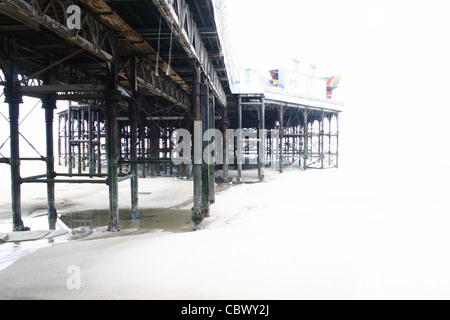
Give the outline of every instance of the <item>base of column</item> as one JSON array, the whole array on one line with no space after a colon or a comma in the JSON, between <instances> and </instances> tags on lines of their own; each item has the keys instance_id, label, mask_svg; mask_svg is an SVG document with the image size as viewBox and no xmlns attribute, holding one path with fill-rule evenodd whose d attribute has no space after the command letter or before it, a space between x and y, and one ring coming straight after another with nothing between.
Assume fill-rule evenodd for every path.
<instances>
[{"instance_id":1,"label":"base of column","mask_svg":"<svg viewBox=\"0 0 450 320\"><path fill-rule=\"evenodd\" d=\"M200 211L202 210L195 210L193 207L192 209L192 221L194 224L193 231L203 230L204 228L203 224L202 223L204 218L204 214Z\"/></svg>"}]
</instances>

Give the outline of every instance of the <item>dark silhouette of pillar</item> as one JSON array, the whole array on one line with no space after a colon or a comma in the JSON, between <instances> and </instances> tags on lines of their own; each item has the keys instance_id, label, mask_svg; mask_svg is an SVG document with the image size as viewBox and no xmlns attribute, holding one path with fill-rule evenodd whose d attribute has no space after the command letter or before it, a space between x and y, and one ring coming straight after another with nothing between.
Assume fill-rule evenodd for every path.
<instances>
[{"instance_id":1,"label":"dark silhouette of pillar","mask_svg":"<svg viewBox=\"0 0 450 320\"><path fill-rule=\"evenodd\" d=\"M228 118L228 114L227 109L225 106L223 109L222 121L223 139L224 143L223 144L223 172L224 178L227 182L228 180L228 172L229 168L228 163L228 149L227 130L229 128L230 122Z\"/></svg>"},{"instance_id":2,"label":"dark silhouette of pillar","mask_svg":"<svg viewBox=\"0 0 450 320\"><path fill-rule=\"evenodd\" d=\"M136 71L136 58L134 55L131 60L130 71L130 81L132 85L133 97L129 104L130 132L130 150L131 170L132 176L130 185L131 187L131 204L130 219L139 219L139 215L138 202L139 199L138 194L138 162L137 164L138 157L137 153L138 139L138 109L139 97L137 92Z\"/></svg>"},{"instance_id":3,"label":"dark silhouette of pillar","mask_svg":"<svg viewBox=\"0 0 450 320\"><path fill-rule=\"evenodd\" d=\"M20 164L19 139L19 112L20 104L23 103L22 96L17 89L16 82L18 79L18 73L14 59L17 50L14 38L9 38L9 67L5 75L6 77L6 86L4 91L5 97L5 103L8 103L9 107L10 137L10 153L11 153L9 162L11 170L11 195L12 199L13 231L27 231L31 229L25 226L24 226L21 215L21 187Z\"/></svg>"},{"instance_id":4,"label":"dark silhouette of pillar","mask_svg":"<svg viewBox=\"0 0 450 320\"><path fill-rule=\"evenodd\" d=\"M264 173L265 161L265 150L266 144L265 146L266 141L265 136L265 98L263 97L261 98L260 115L259 127L258 136L259 139L258 144L259 148L258 149L258 174L259 180L263 181L264 179L265 171Z\"/></svg>"},{"instance_id":5,"label":"dark silhouette of pillar","mask_svg":"<svg viewBox=\"0 0 450 320\"><path fill-rule=\"evenodd\" d=\"M54 95L50 95L43 100L43 107L45 110L46 134L46 154L47 184L47 191L48 213L48 219L57 219L57 211L55 205L55 184L54 180L56 176L54 166L54 149L53 144L54 136L53 132L54 112L56 108L56 101Z\"/></svg>"},{"instance_id":6,"label":"dark silhouette of pillar","mask_svg":"<svg viewBox=\"0 0 450 320\"><path fill-rule=\"evenodd\" d=\"M119 139L117 117L118 102L120 99L121 95L120 91L113 90L105 92L106 108L107 108L106 123L106 138L107 152L108 174L109 195L110 209L110 221L108 227L108 231L116 232L120 231L119 216L118 193L118 174L120 153L119 148Z\"/></svg>"},{"instance_id":7,"label":"dark silhouette of pillar","mask_svg":"<svg viewBox=\"0 0 450 320\"><path fill-rule=\"evenodd\" d=\"M193 230L195 231L203 229L202 220L203 222L204 216L202 210L202 154L202 139L201 135L202 131L201 124L202 117L201 116L201 70L198 62L193 62L193 79L194 77L192 88L193 114L194 126L194 159L193 168L194 190L194 205L192 209L192 221L194 224Z\"/></svg>"}]
</instances>

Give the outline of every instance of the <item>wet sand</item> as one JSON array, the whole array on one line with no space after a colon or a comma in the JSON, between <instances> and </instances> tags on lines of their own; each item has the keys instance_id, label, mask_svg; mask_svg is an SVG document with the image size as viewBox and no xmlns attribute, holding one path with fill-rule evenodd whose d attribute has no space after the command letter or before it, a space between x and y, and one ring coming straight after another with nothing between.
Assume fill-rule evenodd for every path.
<instances>
[{"instance_id":1,"label":"wet sand","mask_svg":"<svg viewBox=\"0 0 450 320\"><path fill-rule=\"evenodd\" d=\"M385 167L379 168L298 171L290 170L282 174L270 174L267 182L236 185L219 193L212 211L212 218L205 222L205 230L197 232L167 232L147 233L54 244L26 255L0 272L0 298L65 299L414 299L450 299L449 257L445 254L450 244L449 224L450 201L447 196L450 178L450 168ZM173 181L180 194L173 206L188 200L191 186L178 181ZM158 195L157 184L146 191L155 207L172 207L159 205L167 195ZM71 266L79 268L79 289L70 289ZM77 202L85 203L90 190L84 190L84 197L79 189Z\"/></svg>"}]
</instances>

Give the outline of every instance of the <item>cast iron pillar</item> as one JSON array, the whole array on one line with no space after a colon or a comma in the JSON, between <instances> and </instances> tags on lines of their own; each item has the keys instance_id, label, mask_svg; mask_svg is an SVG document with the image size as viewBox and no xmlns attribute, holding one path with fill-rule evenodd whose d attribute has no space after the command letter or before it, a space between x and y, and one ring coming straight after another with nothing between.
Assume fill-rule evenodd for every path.
<instances>
[{"instance_id":1,"label":"cast iron pillar","mask_svg":"<svg viewBox=\"0 0 450 320\"><path fill-rule=\"evenodd\" d=\"M143 112L141 112L141 118L139 122L139 127L140 147L140 155L141 159L145 160L147 158L146 141L146 124L145 120L147 115ZM146 172L147 174L146 165L147 167L146 162L142 162L142 178L146 178Z\"/></svg>"},{"instance_id":2,"label":"cast iron pillar","mask_svg":"<svg viewBox=\"0 0 450 320\"><path fill-rule=\"evenodd\" d=\"M88 108L88 141L89 139L88 146L89 170L89 177L91 178L94 176L95 172L95 160L96 162L95 151L93 141L94 134L93 129L94 131L94 117L93 113L92 106L89 105Z\"/></svg>"},{"instance_id":3,"label":"cast iron pillar","mask_svg":"<svg viewBox=\"0 0 450 320\"><path fill-rule=\"evenodd\" d=\"M242 137L243 139L242 132L243 128L242 107L242 99L243 98L239 97L238 108L238 132L237 139L238 139L236 151L237 165L238 177L238 181L242 181L242 167L244 156L243 158L242 145Z\"/></svg>"},{"instance_id":4,"label":"cast iron pillar","mask_svg":"<svg viewBox=\"0 0 450 320\"><path fill-rule=\"evenodd\" d=\"M15 39L11 38L9 40L10 51L9 54L9 68L5 75L7 82L4 90L5 98L5 103L9 104L10 139L10 150L11 186L12 207L13 231L27 231L31 229L25 226L24 226L21 215L21 188L20 165L19 138L19 112L20 104L23 103L22 96L17 90L16 82L18 79L18 73L14 59L13 59L16 55Z\"/></svg>"},{"instance_id":5,"label":"cast iron pillar","mask_svg":"<svg viewBox=\"0 0 450 320\"><path fill-rule=\"evenodd\" d=\"M107 72L108 89L104 92L106 107L106 139L107 153L108 175L109 196L110 216L110 220L107 231L116 232L120 231L119 218L118 191L118 172L121 153L120 152L120 143L117 118L118 112L118 103L121 99L121 93L118 89L119 81L118 68L119 64L117 51L118 45L118 39L117 36L114 40L113 55L114 61L108 63Z\"/></svg>"},{"instance_id":6,"label":"cast iron pillar","mask_svg":"<svg viewBox=\"0 0 450 320\"><path fill-rule=\"evenodd\" d=\"M259 136L258 147L259 145L258 154L258 176L260 181L264 180L265 171L264 173L265 161L265 154L266 140L265 135L266 137L265 128L265 98L263 97L262 96L261 101L260 117L259 128L259 133L258 131Z\"/></svg>"},{"instance_id":7,"label":"cast iron pillar","mask_svg":"<svg viewBox=\"0 0 450 320\"><path fill-rule=\"evenodd\" d=\"M303 156L304 160L303 165L303 169L306 170L307 168L308 150L309 140L308 121L308 110L303 110L304 125L303 130L304 137Z\"/></svg>"},{"instance_id":8,"label":"cast iron pillar","mask_svg":"<svg viewBox=\"0 0 450 320\"><path fill-rule=\"evenodd\" d=\"M223 109L222 121L223 139L224 143L223 144L223 172L224 178L227 182L228 180L228 172L229 168L228 165L228 152L229 152L228 148L227 131L229 127L230 123L228 116L227 108L225 106Z\"/></svg>"},{"instance_id":9,"label":"cast iron pillar","mask_svg":"<svg viewBox=\"0 0 450 320\"><path fill-rule=\"evenodd\" d=\"M324 167L324 156L325 158L324 151L324 121L325 115L323 109L321 112L321 117L319 123L319 154L321 165L320 165L322 170Z\"/></svg>"},{"instance_id":10,"label":"cast iron pillar","mask_svg":"<svg viewBox=\"0 0 450 320\"><path fill-rule=\"evenodd\" d=\"M13 225L13 231L27 231L31 229L25 226L24 225L21 216L21 188L20 165L19 140L19 105L23 103L22 96L14 90L15 85L9 83L14 81L16 75L14 75L13 79L8 79L8 86L5 89L5 103L9 104L10 137L11 154L10 158L11 176L11 189L12 203Z\"/></svg>"},{"instance_id":11,"label":"cast iron pillar","mask_svg":"<svg viewBox=\"0 0 450 320\"><path fill-rule=\"evenodd\" d=\"M208 145L208 141L204 139L210 127L210 116L211 118L209 103L209 90L202 79L201 88L201 111L202 133L202 194L202 211L205 218L210 217L210 176L210 155L206 153L203 153Z\"/></svg>"},{"instance_id":12,"label":"cast iron pillar","mask_svg":"<svg viewBox=\"0 0 450 320\"><path fill-rule=\"evenodd\" d=\"M210 161L209 166L209 199L211 204L215 204L215 161ZM215 128L215 99L214 95L211 94L209 97L209 129L214 130ZM215 148L211 156L215 159L217 153ZM211 138L210 141L211 143Z\"/></svg>"},{"instance_id":13,"label":"cast iron pillar","mask_svg":"<svg viewBox=\"0 0 450 320\"><path fill-rule=\"evenodd\" d=\"M179 165L179 177L189 179L190 177L190 166L191 165L184 162ZM181 124L182 128L190 132L191 132L191 124L189 120L189 113L185 113L185 118L182 122ZM180 151L180 155L179 153L180 158L186 157L190 157L191 155L190 154L186 154L182 151ZM186 141L183 142L187 143Z\"/></svg>"},{"instance_id":14,"label":"cast iron pillar","mask_svg":"<svg viewBox=\"0 0 450 320\"><path fill-rule=\"evenodd\" d=\"M202 121L201 98L201 69L198 62L193 62L193 81L192 90L193 110L194 132L194 149L193 175L194 185L194 205L192 209L192 221L194 224L193 230L195 231L203 229L203 225L202 222L204 218L202 210L202 136Z\"/></svg>"},{"instance_id":15,"label":"cast iron pillar","mask_svg":"<svg viewBox=\"0 0 450 320\"><path fill-rule=\"evenodd\" d=\"M279 170L281 174L283 171L283 158L284 158L283 154L283 150L284 130L284 108L282 107L280 107L279 112L280 130L279 135L280 133L280 141L279 160Z\"/></svg>"},{"instance_id":16,"label":"cast iron pillar","mask_svg":"<svg viewBox=\"0 0 450 320\"><path fill-rule=\"evenodd\" d=\"M57 219L57 211L55 205L55 184L54 180L56 175L54 165L54 148L53 144L54 140L53 128L54 116L54 111L56 108L56 99L54 95L48 95L43 101L43 107L45 110L46 134L46 155L47 183L47 191L48 213L48 219Z\"/></svg>"},{"instance_id":17,"label":"cast iron pillar","mask_svg":"<svg viewBox=\"0 0 450 320\"><path fill-rule=\"evenodd\" d=\"M137 153L138 139L138 108L139 98L137 90L136 73L137 75L136 64L136 58L134 55L131 60L130 73L130 83L132 86L133 96L129 104L130 130L130 150L131 170L132 176L130 186L131 184L131 204L130 219L139 219L138 198L138 162L137 164L138 157Z\"/></svg>"},{"instance_id":18,"label":"cast iron pillar","mask_svg":"<svg viewBox=\"0 0 450 320\"><path fill-rule=\"evenodd\" d=\"M338 168L339 166L339 114L337 113L335 114L336 120L336 163L335 167Z\"/></svg>"},{"instance_id":19,"label":"cast iron pillar","mask_svg":"<svg viewBox=\"0 0 450 320\"><path fill-rule=\"evenodd\" d=\"M107 111L106 116L106 136L108 171L109 199L110 205L110 221L108 227L108 231L116 232L120 231L119 218L118 193L118 174L120 153L119 148L119 139L117 117L118 101L121 101L121 92L115 90L105 91L105 98Z\"/></svg>"},{"instance_id":20,"label":"cast iron pillar","mask_svg":"<svg viewBox=\"0 0 450 320\"><path fill-rule=\"evenodd\" d=\"M132 175L131 182L131 204L130 219L139 219L138 198L138 160L137 150L138 140L138 131L137 108L137 101L132 100L129 104L130 122L130 141L131 146L130 150L131 170ZM137 97L135 94L135 100Z\"/></svg>"},{"instance_id":21,"label":"cast iron pillar","mask_svg":"<svg viewBox=\"0 0 450 320\"><path fill-rule=\"evenodd\" d=\"M158 125L153 121L152 121L150 125L150 155L151 159L152 159L150 163L151 175L153 177L160 176L161 168L159 159L160 149L160 143L161 131Z\"/></svg>"}]
</instances>

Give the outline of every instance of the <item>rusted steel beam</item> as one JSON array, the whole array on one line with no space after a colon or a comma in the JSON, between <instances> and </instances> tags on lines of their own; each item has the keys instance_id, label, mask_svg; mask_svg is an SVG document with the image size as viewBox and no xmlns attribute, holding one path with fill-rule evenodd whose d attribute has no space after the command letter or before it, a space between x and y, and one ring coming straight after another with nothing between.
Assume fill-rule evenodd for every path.
<instances>
[{"instance_id":1,"label":"rusted steel beam","mask_svg":"<svg viewBox=\"0 0 450 320\"><path fill-rule=\"evenodd\" d=\"M87 39L83 37L75 30L70 30L66 25L66 21L58 21L45 14L36 1L31 4L23 0L2 0L2 6L0 6L0 11L6 14L24 24L32 26L34 29L40 31L42 27L44 27L68 41L73 43L95 55L103 59L108 60L112 59L111 53L107 52L104 46L100 45L105 41L100 42L99 39ZM90 17L85 18L92 24L95 24L95 28L99 31L97 34L105 37L112 36L112 33L106 29ZM60 2L64 10L65 10L68 5L68 1Z\"/></svg>"},{"instance_id":2,"label":"rusted steel beam","mask_svg":"<svg viewBox=\"0 0 450 320\"><path fill-rule=\"evenodd\" d=\"M23 179L22 183L43 183L47 184L50 182L55 183L76 184L108 184L108 180L96 180L88 179L84 180L78 179L63 179L59 180L39 179Z\"/></svg>"},{"instance_id":3,"label":"rusted steel beam","mask_svg":"<svg viewBox=\"0 0 450 320\"><path fill-rule=\"evenodd\" d=\"M221 105L226 106L227 104L227 100L226 95L216 71L210 59L207 51L202 41L202 38L197 26L192 16L189 6L185 0L177 0L177 4L175 8L173 5L173 1L161 0L152 0L155 5L171 29L179 43L188 55L189 58L194 59L198 61L202 72L206 75L208 85L211 91L216 97Z\"/></svg>"},{"instance_id":4,"label":"rusted steel beam","mask_svg":"<svg viewBox=\"0 0 450 320\"><path fill-rule=\"evenodd\" d=\"M20 79L20 83L24 83L30 79L36 78L38 75L44 73L52 68L61 64L65 61L70 59L84 52L84 49L81 49L65 57L58 61L51 64L50 63L46 65L46 67L40 70L29 75L21 80Z\"/></svg>"},{"instance_id":5,"label":"rusted steel beam","mask_svg":"<svg viewBox=\"0 0 450 320\"><path fill-rule=\"evenodd\" d=\"M97 19L113 30L119 33L136 49L139 54L145 54L149 56L155 64L158 60L158 64L162 71L169 75L172 80L180 86L183 90L188 91L189 87L184 81L162 58L152 46L136 31L124 20L103 0L77 0L76 2L81 4L92 13L95 14ZM99 15L103 12L108 12L111 14L105 15Z\"/></svg>"},{"instance_id":6,"label":"rusted steel beam","mask_svg":"<svg viewBox=\"0 0 450 320\"><path fill-rule=\"evenodd\" d=\"M24 95L41 94L45 94L61 92L83 92L88 91L99 92L103 92L107 87L103 84L53 84L45 85L46 84L38 86L24 86L18 87L18 92Z\"/></svg>"},{"instance_id":7,"label":"rusted steel beam","mask_svg":"<svg viewBox=\"0 0 450 320\"><path fill-rule=\"evenodd\" d=\"M122 18L115 13L111 15L110 20L104 15L93 16L93 14L86 13L80 30L70 30L62 19L56 20L45 14L45 10L36 1L31 4L23 0L2 0L0 7L0 12L4 13L23 24L27 25L31 24L34 30L45 32L42 27L107 62L112 62L112 53L107 45L113 42L113 32L121 32L126 34L126 38L131 42L134 37L140 37ZM139 63L141 67L138 71L137 79L139 86L151 92L187 109L189 105L189 98L187 92L189 88L182 78L173 71L164 61L145 41L143 46L148 49L147 56L148 61L142 58ZM36 88L29 86L22 89L26 95L36 96L45 91L60 92L97 91L92 89L85 90L82 86L79 91L69 85L65 87L55 88L50 87ZM162 77L154 77L155 71L152 67L158 58L161 70L167 71L173 82L168 81ZM99 98L99 95L78 95L58 96L58 99L70 100L93 99ZM86 6L91 7L95 5L100 6L95 12L99 12L104 6L110 7L103 1L85 1ZM57 0L65 11L68 5L76 2ZM45 72L49 66L42 69L37 73ZM59 64L65 60L65 58L57 63ZM82 53L78 51L72 55ZM140 46L139 42L133 45ZM108 30L104 25L110 28ZM134 48L139 52L138 48Z\"/></svg>"}]
</instances>

